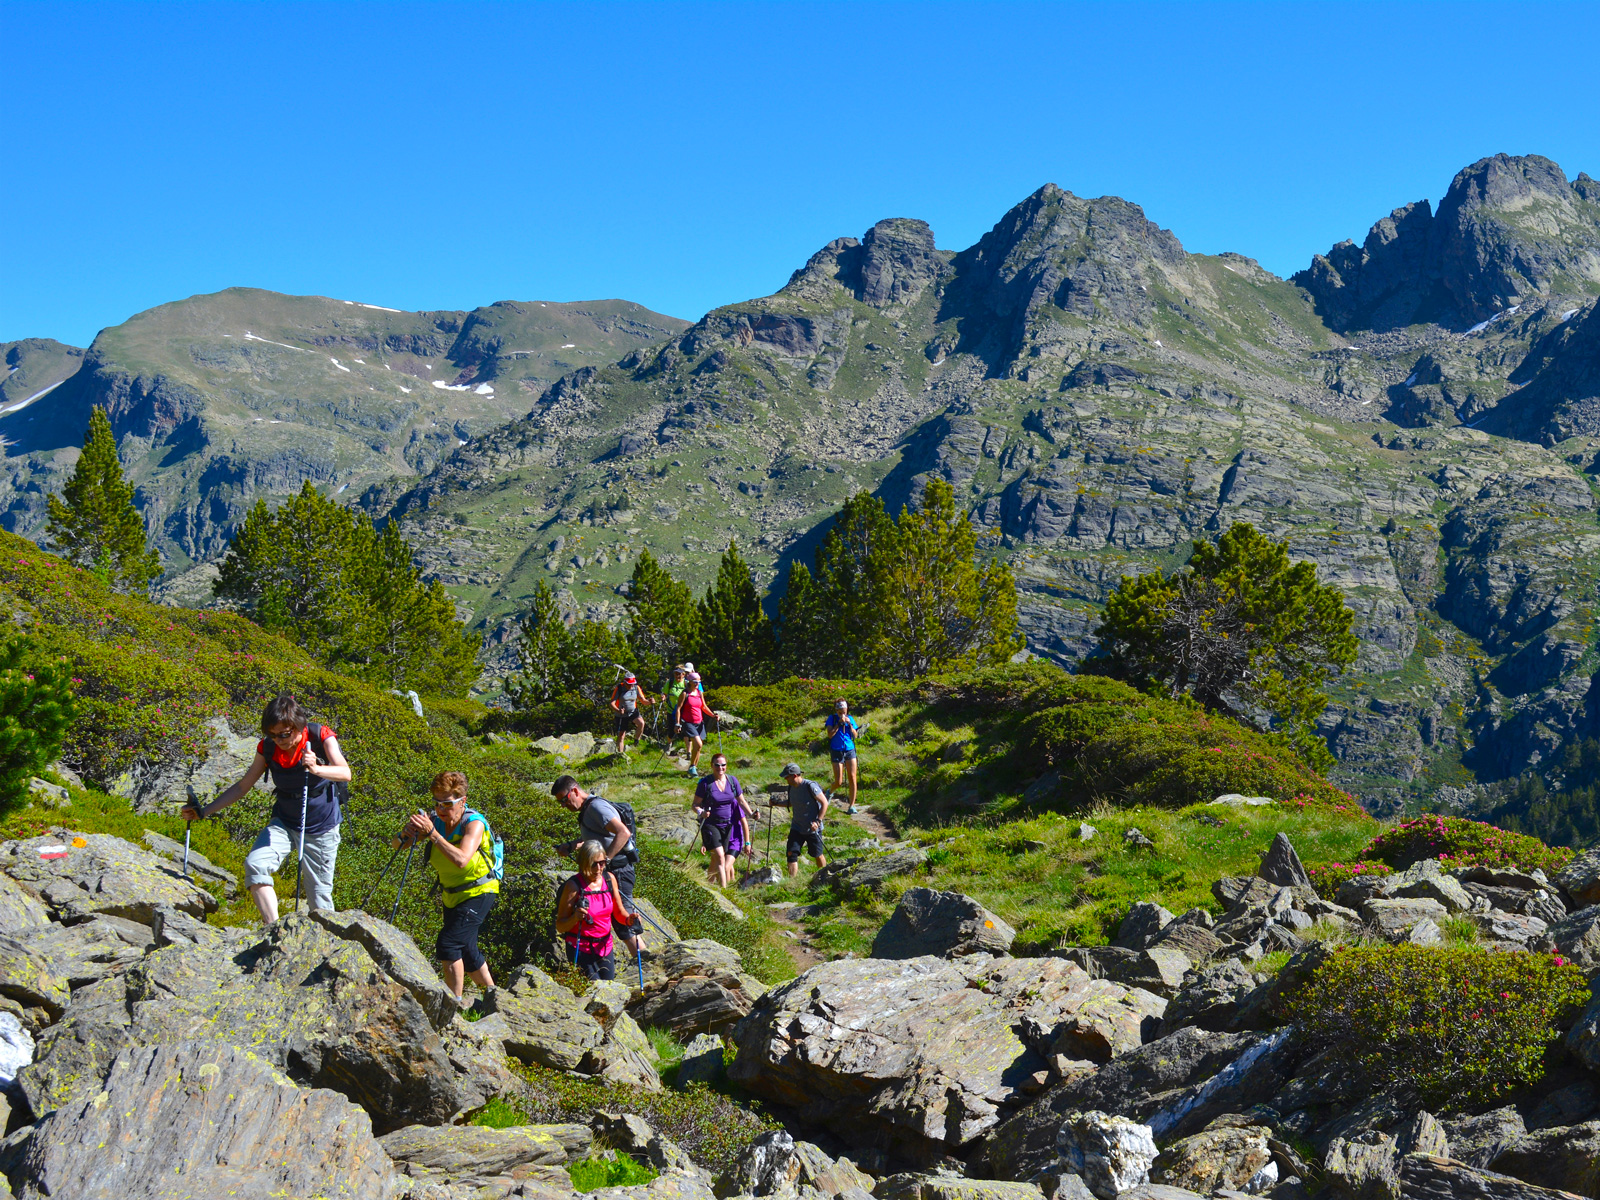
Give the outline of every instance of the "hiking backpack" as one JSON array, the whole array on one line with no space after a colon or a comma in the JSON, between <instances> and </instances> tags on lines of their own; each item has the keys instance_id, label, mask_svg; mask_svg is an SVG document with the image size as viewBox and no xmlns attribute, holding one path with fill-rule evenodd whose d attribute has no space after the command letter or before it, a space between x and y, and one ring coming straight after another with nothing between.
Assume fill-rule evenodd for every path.
<instances>
[{"instance_id":1,"label":"hiking backpack","mask_svg":"<svg viewBox=\"0 0 1600 1200\"><path fill-rule=\"evenodd\" d=\"M635 812L627 801L612 800L602 797L588 796L579 810L580 828L583 815L591 801L598 798L604 799L615 808L628 830L630 841L634 846L633 854L636 862L637 858L637 825Z\"/></svg>"},{"instance_id":2,"label":"hiking backpack","mask_svg":"<svg viewBox=\"0 0 1600 1200\"><path fill-rule=\"evenodd\" d=\"M446 840L452 840L452 836L474 818L481 820L485 828L484 835L478 851L488 862L490 869L487 878L491 877L498 882L503 882L505 878L504 855L504 843L502 837L494 831L487 817L479 811L469 809L464 812L461 822L446 834ZM425 850L424 863L428 861L432 848L431 843ZM473 881L475 886L482 879Z\"/></svg>"}]
</instances>

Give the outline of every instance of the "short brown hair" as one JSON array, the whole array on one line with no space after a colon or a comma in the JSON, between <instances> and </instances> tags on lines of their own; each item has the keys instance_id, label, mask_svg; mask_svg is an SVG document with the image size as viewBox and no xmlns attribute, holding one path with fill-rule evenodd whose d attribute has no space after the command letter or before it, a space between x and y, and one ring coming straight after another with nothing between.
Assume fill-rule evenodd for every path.
<instances>
[{"instance_id":1,"label":"short brown hair","mask_svg":"<svg viewBox=\"0 0 1600 1200\"><path fill-rule=\"evenodd\" d=\"M442 792L453 797L466 797L468 790L468 785L466 775L459 771L444 771L437 774L431 783L431 790L435 793Z\"/></svg>"},{"instance_id":2,"label":"short brown hair","mask_svg":"<svg viewBox=\"0 0 1600 1200\"><path fill-rule=\"evenodd\" d=\"M273 727L282 723L288 723L297 731L307 726L307 717L293 694L281 694L268 702L263 711L261 722L261 731L263 735L268 735Z\"/></svg>"}]
</instances>

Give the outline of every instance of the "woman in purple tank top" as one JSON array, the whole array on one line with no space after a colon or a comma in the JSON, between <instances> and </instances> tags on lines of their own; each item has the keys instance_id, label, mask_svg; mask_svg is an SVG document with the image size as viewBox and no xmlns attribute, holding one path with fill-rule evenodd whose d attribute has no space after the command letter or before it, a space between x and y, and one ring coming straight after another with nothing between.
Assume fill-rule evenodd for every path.
<instances>
[{"instance_id":1,"label":"woman in purple tank top","mask_svg":"<svg viewBox=\"0 0 1600 1200\"><path fill-rule=\"evenodd\" d=\"M712 774L701 778L696 788L693 804L695 815L699 819L703 846L710 856L708 879L716 886L725 887L733 882L737 857L741 851L752 849L748 823L751 813L739 781L727 773L727 759L720 753L712 758Z\"/></svg>"}]
</instances>

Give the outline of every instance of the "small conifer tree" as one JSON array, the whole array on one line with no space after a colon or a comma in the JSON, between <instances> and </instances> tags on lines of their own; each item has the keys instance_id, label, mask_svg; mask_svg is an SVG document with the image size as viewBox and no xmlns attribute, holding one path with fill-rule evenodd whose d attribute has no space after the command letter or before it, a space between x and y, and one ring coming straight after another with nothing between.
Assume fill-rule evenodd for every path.
<instances>
[{"instance_id":1,"label":"small conifer tree","mask_svg":"<svg viewBox=\"0 0 1600 1200\"><path fill-rule=\"evenodd\" d=\"M158 551L147 547L144 523L133 503L134 487L124 479L112 428L104 408L94 406L81 454L61 498L48 497L48 534L64 557L78 567L89 570L119 591L144 592L161 571Z\"/></svg>"},{"instance_id":2,"label":"small conifer tree","mask_svg":"<svg viewBox=\"0 0 1600 1200\"><path fill-rule=\"evenodd\" d=\"M731 542L720 563L717 579L698 606L700 670L717 682L746 685L764 681L773 659L774 647L771 622L763 611L761 597L754 585L749 567Z\"/></svg>"},{"instance_id":3,"label":"small conifer tree","mask_svg":"<svg viewBox=\"0 0 1600 1200\"><path fill-rule=\"evenodd\" d=\"M31 779L59 755L62 738L75 713L67 662L43 660L31 639L15 635L0 637L0 813L25 801Z\"/></svg>"}]
</instances>

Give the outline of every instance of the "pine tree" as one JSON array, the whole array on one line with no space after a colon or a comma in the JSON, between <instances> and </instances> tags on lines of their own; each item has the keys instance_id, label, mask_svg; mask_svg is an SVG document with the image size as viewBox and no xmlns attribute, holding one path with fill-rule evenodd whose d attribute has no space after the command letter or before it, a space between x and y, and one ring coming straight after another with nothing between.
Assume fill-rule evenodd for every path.
<instances>
[{"instance_id":1,"label":"pine tree","mask_svg":"<svg viewBox=\"0 0 1600 1200\"><path fill-rule=\"evenodd\" d=\"M437 581L425 582L411 562L412 550L393 521L379 531L366 515L358 515L326 498L309 481L273 513L260 500L235 534L214 586L215 595L238 602L263 627L291 636L324 662L380 685L449 696L465 694L477 677L478 637L465 633L452 601Z\"/></svg>"},{"instance_id":2,"label":"pine tree","mask_svg":"<svg viewBox=\"0 0 1600 1200\"><path fill-rule=\"evenodd\" d=\"M764 681L773 661L775 648L771 623L763 610L761 598L754 585L749 568L731 541L720 564L717 579L698 606L700 671L720 683L750 684Z\"/></svg>"},{"instance_id":3,"label":"pine tree","mask_svg":"<svg viewBox=\"0 0 1600 1200\"><path fill-rule=\"evenodd\" d=\"M103 407L93 407L83 448L72 476L65 485L62 498L48 497L48 534L67 560L96 574L118 590L143 593L162 570L156 549L147 547L144 523L133 503L134 487L124 480L111 425Z\"/></svg>"},{"instance_id":4,"label":"pine tree","mask_svg":"<svg viewBox=\"0 0 1600 1200\"><path fill-rule=\"evenodd\" d=\"M1018 630L1015 584L1008 565L997 561L980 566L976 560L976 536L966 513L957 513L952 485L937 477L926 484L919 510L901 509L893 539L876 545L869 565L877 600L876 624L866 653L874 674L910 680L940 671L1004 663L1025 644Z\"/></svg>"},{"instance_id":5,"label":"pine tree","mask_svg":"<svg viewBox=\"0 0 1600 1200\"><path fill-rule=\"evenodd\" d=\"M803 563L796 561L791 564L785 590L778 602L778 618L776 633L778 640L777 655L782 671L809 679L822 675L830 658L825 628L816 615L819 590L810 572Z\"/></svg>"},{"instance_id":6,"label":"pine tree","mask_svg":"<svg viewBox=\"0 0 1600 1200\"><path fill-rule=\"evenodd\" d=\"M58 756L63 737L75 713L69 665L65 660L45 661L30 638L10 635L0 638L0 814L26 800L30 780Z\"/></svg>"},{"instance_id":7,"label":"pine tree","mask_svg":"<svg viewBox=\"0 0 1600 1200\"><path fill-rule=\"evenodd\" d=\"M692 594L687 584L674 578L646 550L641 553L632 573L627 604L630 626L627 639L635 669L645 681L660 681L672 665L690 657L698 639L698 615Z\"/></svg>"},{"instance_id":8,"label":"pine tree","mask_svg":"<svg viewBox=\"0 0 1600 1200\"><path fill-rule=\"evenodd\" d=\"M507 692L517 709L525 709L552 699L565 689L568 675L567 666L571 656L572 637L552 591L544 581L536 582L534 593L520 622L522 633L519 649L521 672L507 681Z\"/></svg>"},{"instance_id":9,"label":"pine tree","mask_svg":"<svg viewBox=\"0 0 1600 1200\"><path fill-rule=\"evenodd\" d=\"M880 500L863 491L847 501L815 553L815 571L806 573L809 584L802 595L779 609L783 615L782 636L791 668L815 675L844 678L858 677L862 672L872 637L880 619L882 602L877 566L891 558L896 531ZM790 586L798 579L791 568Z\"/></svg>"}]
</instances>

